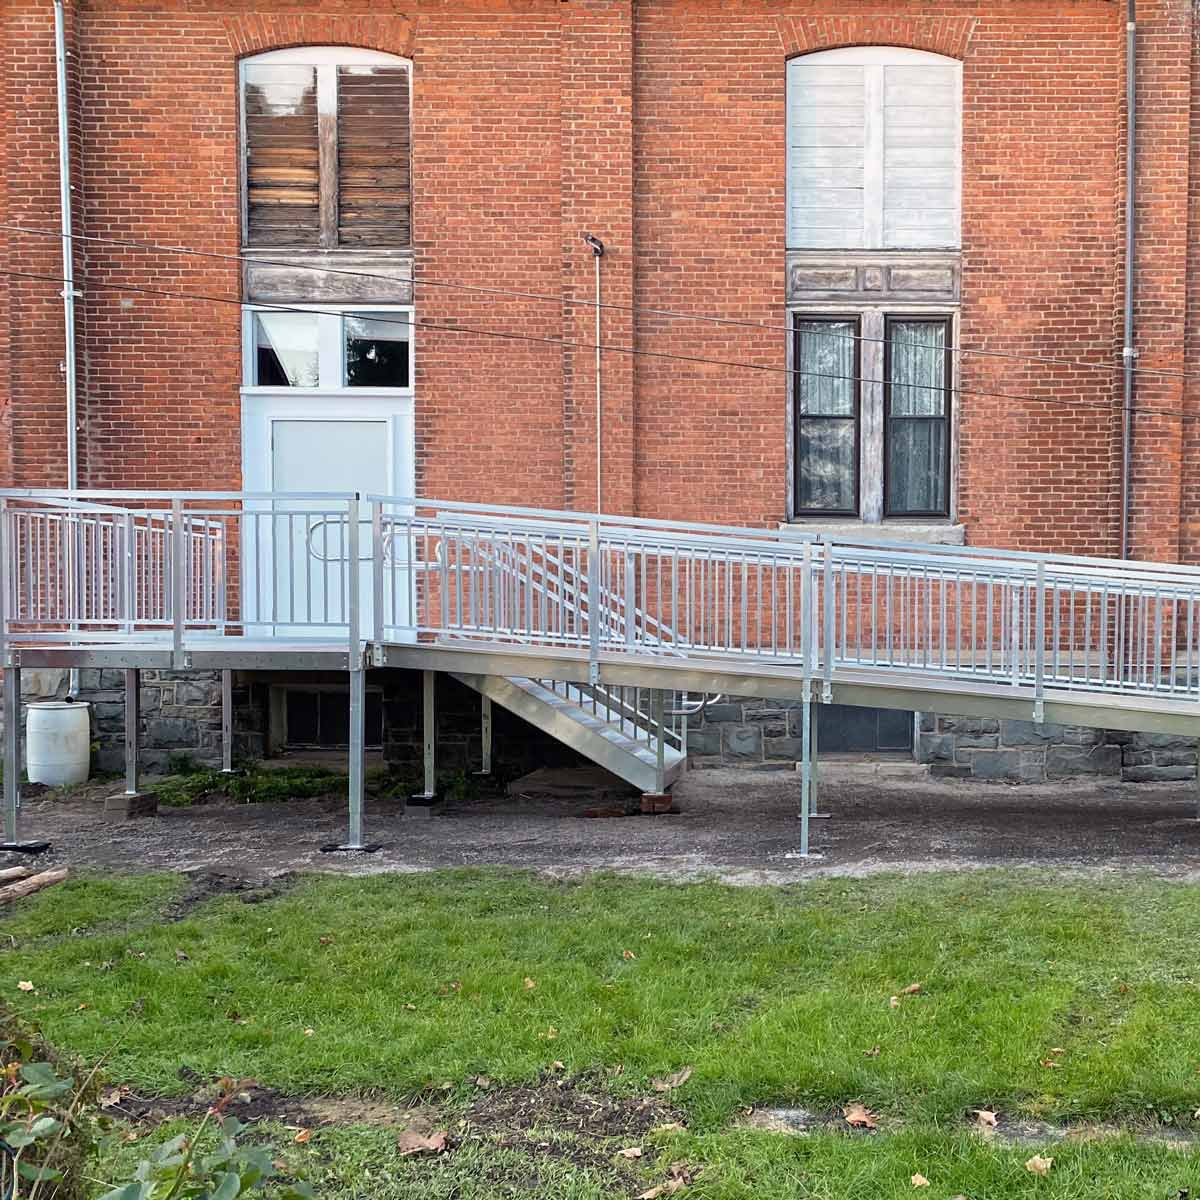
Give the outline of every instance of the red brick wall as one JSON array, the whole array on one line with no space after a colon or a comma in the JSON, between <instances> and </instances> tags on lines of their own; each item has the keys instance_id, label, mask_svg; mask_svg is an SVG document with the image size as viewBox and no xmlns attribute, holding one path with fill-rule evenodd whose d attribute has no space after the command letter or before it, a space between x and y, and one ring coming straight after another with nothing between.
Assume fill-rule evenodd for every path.
<instances>
[{"instance_id":1,"label":"red brick wall","mask_svg":"<svg viewBox=\"0 0 1200 1200\"><path fill-rule=\"evenodd\" d=\"M973 542L1102 553L1116 550L1119 473L1123 8L1109 0L1058 0L1057 4L841 3L835 15L815 4L713 0L421 0L394 14L364 3L301 3L86 0L78 14L79 226L86 234L237 253L236 63L239 54L302 42L383 48L414 60L414 240L417 306L417 333L418 485L426 494L591 508L596 500L592 310L577 305L432 286L438 281L590 299L593 264L584 229L605 240L604 283L607 301L764 323L760 330L606 309L602 340L646 352L604 356L604 505L617 511L758 524L785 516L784 83L787 58L807 50L853 44L901 44L961 57L964 64L964 215L962 344L1011 354L1061 358L1071 365L963 355L959 407L959 512ZM236 264L90 243L81 257L87 295L81 307L82 478L92 486L236 486L239 480L239 313L235 304L120 294L97 286L112 281L237 300ZM1142 6L1139 365L1199 371L1195 269L1188 270L1188 224L1198 204L1190 11L1178 0ZM0 479L25 485L62 481L61 306L53 283L0 282L0 436ZM46 229L58 222L50 4L12 0L3 15L5 219ZM1138 554L1200 556L1196 423L1149 412L1137 419L1134 535ZM10 266L58 274L55 242L7 238ZM1177 378L1143 376L1138 403L1173 410L1196 399ZM667 353L739 361L759 370L668 361ZM575 347L487 336L490 331L581 343Z\"/></svg>"}]
</instances>

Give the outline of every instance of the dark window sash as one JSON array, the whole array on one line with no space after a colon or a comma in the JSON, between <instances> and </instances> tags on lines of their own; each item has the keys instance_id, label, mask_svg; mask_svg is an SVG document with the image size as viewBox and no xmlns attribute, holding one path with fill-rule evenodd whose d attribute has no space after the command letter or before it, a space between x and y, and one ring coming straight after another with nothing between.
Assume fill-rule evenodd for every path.
<instances>
[{"instance_id":1,"label":"dark window sash","mask_svg":"<svg viewBox=\"0 0 1200 1200\"><path fill-rule=\"evenodd\" d=\"M861 319L855 315L793 313L792 396L793 428L793 512L795 516L858 517L861 504L861 441L862 431L861 340L854 340L852 359L852 401L850 414L803 414L801 410L805 382L811 378L802 373L801 348L803 333L801 326L822 325L850 325L852 334L857 339L861 338ZM803 504L802 447L802 433L805 426L829 423L852 423L854 431L851 464L853 501L851 506L846 508L816 507Z\"/></svg>"},{"instance_id":2,"label":"dark window sash","mask_svg":"<svg viewBox=\"0 0 1200 1200\"><path fill-rule=\"evenodd\" d=\"M953 382L952 318L948 317L905 316L885 316L883 444L883 514L885 518L949 518L951 503L951 427ZM899 323L918 323L932 327L941 326L945 332L945 345L943 355L942 414L938 415L892 416L893 326ZM897 508L892 504L892 485L891 456L894 440L893 427L901 424L914 426L925 423L942 427L942 443L940 459L942 505L933 509Z\"/></svg>"}]
</instances>

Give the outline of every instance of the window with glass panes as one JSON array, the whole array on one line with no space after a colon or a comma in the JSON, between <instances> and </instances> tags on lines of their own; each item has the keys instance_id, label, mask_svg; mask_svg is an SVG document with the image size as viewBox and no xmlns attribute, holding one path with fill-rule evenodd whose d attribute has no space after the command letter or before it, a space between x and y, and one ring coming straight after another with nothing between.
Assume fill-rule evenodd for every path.
<instances>
[{"instance_id":1,"label":"window with glass panes","mask_svg":"<svg viewBox=\"0 0 1200 1200\"><path fill-rule=\"evenodd\" d=\"M797 517L857 517L869 522L889 518L945 518L951 515L951 475L952 319L946 315L890 314L872 308L853 315L793 314L792 392L793 398L793 515Z\"/></svg>"}]
</instances>

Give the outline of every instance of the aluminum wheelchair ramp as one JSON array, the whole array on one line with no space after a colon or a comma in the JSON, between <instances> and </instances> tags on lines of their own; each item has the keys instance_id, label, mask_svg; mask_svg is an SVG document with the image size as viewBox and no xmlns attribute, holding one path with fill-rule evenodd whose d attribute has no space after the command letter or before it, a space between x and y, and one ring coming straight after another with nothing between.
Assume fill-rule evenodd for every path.
<instances>
[{"instance_id":1,"label":"aluminum wheelchair ramp","mask_svg":"<svg viewBox=\"0 0 1200 1200\"><path fill-rule=\"evenodd\" d=\"M18 802L15 678L22 667L39 665L306 670L319 660L349 675L351 705L350 833L347 846L362 846L362 699L366 669L406 668L468 676L485 698L509 705L637 784L667 785L683 761L682 741L670 729L671 694L719 692L1023 719L1139 730L1200 734L1200 568L1180 565L814 536L793 530L764 530L399 497L341 494L8 491L0 494L0 663L5 669L5 816L12 831ZM801 782L802 846L807 849L808 785Z\"/></svg>"}]
</instances>

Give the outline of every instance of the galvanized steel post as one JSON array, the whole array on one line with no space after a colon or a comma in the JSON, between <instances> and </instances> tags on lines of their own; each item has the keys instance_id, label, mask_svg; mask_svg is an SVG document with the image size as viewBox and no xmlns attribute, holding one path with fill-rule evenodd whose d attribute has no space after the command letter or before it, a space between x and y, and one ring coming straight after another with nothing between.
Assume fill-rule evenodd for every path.
<instances>
[{"instance_id":1,"label":"galvanized steel post","mask_svg":"<svg viewBox=\"0 0 1200 1200\"><path fill-rule=\"evenodd\" d=\"M127 668L124 672L125 698L124 728L125 778L125 794L132 797L139 794L138 761L139 753L140 719L140 670L136 668Z\"/></svg>"}]
</instances>

